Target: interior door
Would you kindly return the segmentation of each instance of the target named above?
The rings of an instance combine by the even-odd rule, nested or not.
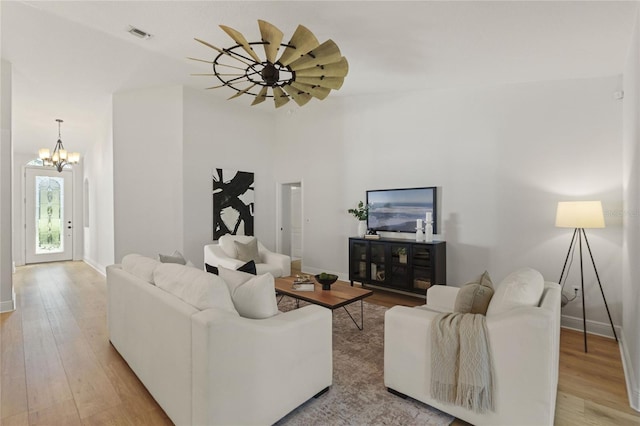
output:
[[[72,208],[73,203],[72,171],[66,170],[59,172],[54,169],[35,167],[26,167],[25,172],[26,183],[25,188],[26,251],[25,256],[25,263],[33,263],[72,260],[73,225]]]
[[[295,259],[302,258],[303,254],[302,253],[302,190],[301,186],[291,186],[291,212],[290,216],[291,220],[291,257]]]

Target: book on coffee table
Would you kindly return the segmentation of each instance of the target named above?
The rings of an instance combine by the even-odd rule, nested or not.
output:
[[[314,291],[315,287],[314,283],[310,282],[294,282],[292,285],[292,290],[299,291]]]

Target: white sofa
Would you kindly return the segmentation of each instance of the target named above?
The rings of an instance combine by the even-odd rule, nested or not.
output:
[[[237,241],[245,244],[255,237],[228,234],[219,238],[218,243],[205,245],[204,250],[204,259],[205,263],[216,267],[221,266],[230,269],[236,269],[244,264],[245,260],[239,260],[236,248],[233,242]],[[256,263],[256,268],[257,274],[271,273],[275,277],[286,277],[291,275],[291,258],[283,254],[273,252],[265,248],[263,243],[257,242],[260,261]]]
[[[411,397],[475,425],[552,425],[554,421],[558,377],[561,287],[555,283],[544,282],[540,275],[541,296],[536,306],[519,306],[515,303],[500,312],[492,312],[492,305],[505,302],[513,293],[506,292],[502,301],[497,296],[501,283],[496,286],[496,293],[489,304],[486,319],[494,370],[495,389],[494,393],[495,411],[482,414],[454,405],[445,404],[434,399],[430,396],[431,365],[431,323],[440,312],[452,312],[459,288],[447,286],[432,286],[427,293],[427,305],[414,308],[395,306],[385,313],[384,374],[385,385],[392,392]]]
[[[169,417],[177,425],[261,425],[272,424],[310,398],[328,388],[332,382],[332,316],[329,310],[313,305],[259,320],[240,317],[224,299],[232,300],[217,286],[214,303],[224,303],[221,308],[200,309],[154,284],[160,263],[152,259],[137,255],[138,259],[124,258],[123,265],[112,265],[107,268],[109,338],[111,342]],[[211,277],[220,278],[201,270],[175,264],[177,295],[194,281],[207,282]],[[198,294],[203,301],[206,291]],[[222,289],[229,292],[223,280]]]

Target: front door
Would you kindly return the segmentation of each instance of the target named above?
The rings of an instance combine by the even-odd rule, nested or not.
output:
[[[71,260],[73,235],[72,200],[73,193],[72,182],[72,171],[66,169],[59,173],[57,170],[39,167],[26,167],[26,198],[25,202],[26,220],[26,250],[25,259],[26,263],[34,263]]]

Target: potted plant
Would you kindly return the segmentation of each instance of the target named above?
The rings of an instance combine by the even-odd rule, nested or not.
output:
[[[407,262],[407,251],[405,247],[402,247],[397,250],[397,251],[399,258],[399,263],[404,264],[408,263]]]
[[[348,213],[352,214],[358,221],[358,236],[361,238],[365,236],[367,229],[367,221],[368,217],[369,205],[366,205],[360,200],[356,208],[348,209]]]

